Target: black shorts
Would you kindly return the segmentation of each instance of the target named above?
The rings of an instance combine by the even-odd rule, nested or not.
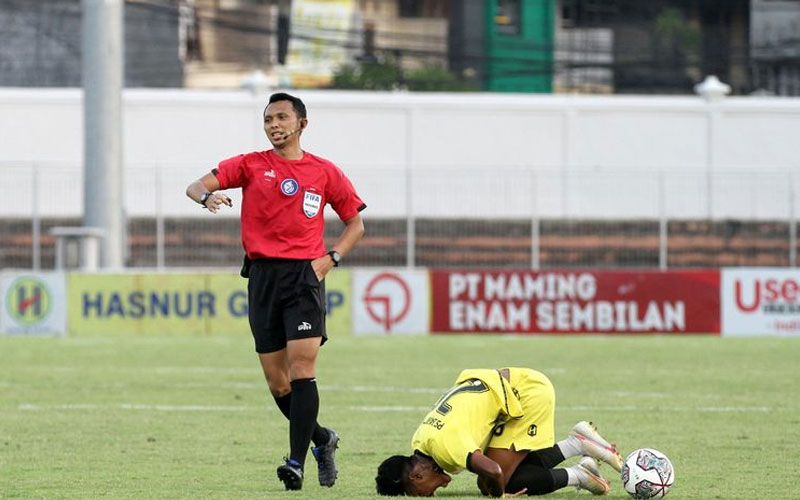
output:
[[[263,353],[275,352],[285,348],[288,341],[298,339],[314,337],[322,337],[322,344],[327,340],[325,325],[325,297],[324,282],[319,282],[309,260],[271,259],[257,259],[251,265],[248,286],[249,322],[254,339],[256,352]]]

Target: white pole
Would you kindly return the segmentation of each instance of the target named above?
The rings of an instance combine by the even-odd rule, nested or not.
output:
[[[164,215],[162,206],[163,174],[163,170],[160,165],[157,165],[155,175],[155,206],[156,228],[156,248],[157,268],[162,271],[165,266],[165,254]]]
[[[413,177],[412,173],[413,169],[413,132],[414,126],[415,110],[411,109],[407,114],[406,135],[405,167],[406,187],[407,226],[406,237],[406,266],[412,269],[415,265],[415,225],[413,205]]]
[[[123,266],[123,232],[125,228],[123,221],[122,170],[122,127],[121,92],[123,85],[123,0],[82,0],[83,12],[83,41],[84,133],[84,226],[103,229],[105,237],[101,240],[100,265],[104,268],[119,268]]]
[[[668,251],[668,232],[666,208],[666,193],[664,175],[664,171],[659,171],[658,179],[659,219],[659,266],[661,271],[667,271]]]
[[[34,271],[39,271],[41,268],[41,218],[39,210],[39,178],[38,165],[34,163],[32,170],[32,266]]]
[[[562,121],[562,126],[561,130],[562,134],[561,161],[561,211],[563,219],[567,217],[568,204],[567,201],[569,196],[567,184],[568,182],[568,169],[571,165],[570,146],[571,130],[575,120],[576,111],[572,108],[568,108],[564,110]]]
[[[715,161],[715,148],[716,144],[715,131],[715,123],[718,119],[719,111],[718,105],[731,90],[730,86],[722,82],[715,75],[709,75],[700,83],[694,86],[694,91],[704,99],[706,103],[707,129],[706,160],[707,204],[707,211],[709,220],[713,219],[713,173]]]
[[[535,169],[533,167],[530,172],[529,184],[529,194],[531,201],[531,268],[538,271],[540,266],[540,221],[537,209],[538,201],[536,186],[537,177]]]
[[[797,253],[796,249],[797,243],[797,223],[795,213],[795,197],[794,176],[791,172],[788,173],[789,193],[789,241],[790,245],[789,254],[789,263],[790,267],[796,267],[796,263]]]

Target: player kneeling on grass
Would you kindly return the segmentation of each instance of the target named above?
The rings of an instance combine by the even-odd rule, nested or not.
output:
[[[607,494],[611,484],[600,476],[596,460],[606,462],[617,471],[621,470],[622,459],[616,448],[601,437],[590,422],[578,422],[567,438],[555,444],[554,437],[555,392],[549,379],[539,371],[523,368],[504,368],[499,370],[483,369],[469,369],[462,371],[453,387],[444,393],[424,419],[412,438],[412,456],[391,456],[380,464],[376,480],[378,494],[385,495],[432,496],[437,488],[447,486],[451,479],[450,475],[467,469],[478,475],[478,486],[483,494],[496,497],[546,494],[569,485],[588,490],[597,495]],[[552,468],[567,458],[580,455],[585,456],[578,464],[567,468]]]

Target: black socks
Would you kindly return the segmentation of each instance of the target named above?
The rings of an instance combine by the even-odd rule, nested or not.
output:
[[[277,397],[273,396],[276,404],[287,420],[290,420],[290,412],[292,396],[291,392],[281,397]],[[316,447],[327,443],[329,438],[329,434],[326,428],[323,427],[316,423],[312,435],[312,441]]]
[[[305,379],[298,379],[291,382],[292,389],[289,415],[290,425],[290,458],[296,461],[303,466],[311,442],[311,438],[315,428],[319,409],[319,397],[315,378],[307,378]]]
[[[564,461],[564,456],[559,447],[556,445],[552,447],[530,452],[514,472],[505,490],[510,493],[515,493],[527,487],[527,495],[541,495],[553,492],[568,485],[568,472],[564,469],[555,469],[551,468]]]
[[[546,448],[529,452],[529,453],[523,461],[523,463],[527,463],[545,468],[550,469],[564,461],[566,459],[558,445],[556,445],[549,448]]]
[[[542,495],[550,493],[566,486],[568,481],[568,472],[564,469],[549,469],[528,463],[523,462],[517,468],[510,479],[506,487],[507,493],[515,493],[527,487],[527,495]]]

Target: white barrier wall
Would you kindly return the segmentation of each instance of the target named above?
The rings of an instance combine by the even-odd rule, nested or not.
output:
[[[297,91],[308,105],[310,124],[302,139],[305,149],[331,159],[348,171],[365,199],[382,201],[370,204],[370,215],[406,216],[409,206],[417,214],[449,216],[624,216],[657,217],[661,213],[684,217],[701,216],[763,218],[786,216],[795,180],[791,173],[800,166],[796,145],[800,139],[800,99],[735,97],[711,104],[698,97],[668,97],[394,93]],[[127,199],[151,196],[158,176],[161,191],[175,194],[222,159],[241,152],[269,148],[261,127],[261,113],[267,96],[240,92],[129,89],[124,92],[124,159],[129,169]],[[80,214],[80,196],[63,195],[65,186],[81,188],[83,129],[80,89],[5,89],[0,89],[0,168],[7,183],[14,168],[18,206],[0,208],[0,217],[30,205],[23,189],[31,166],[72,169],[70,175],[47,169],[38,181],[53,184],[62,195],[56,208]],[[170,214],[196,214],[179,196],[167,196],[159,208]],[[129,203],[129,213],[152,212],[152,203]]]

